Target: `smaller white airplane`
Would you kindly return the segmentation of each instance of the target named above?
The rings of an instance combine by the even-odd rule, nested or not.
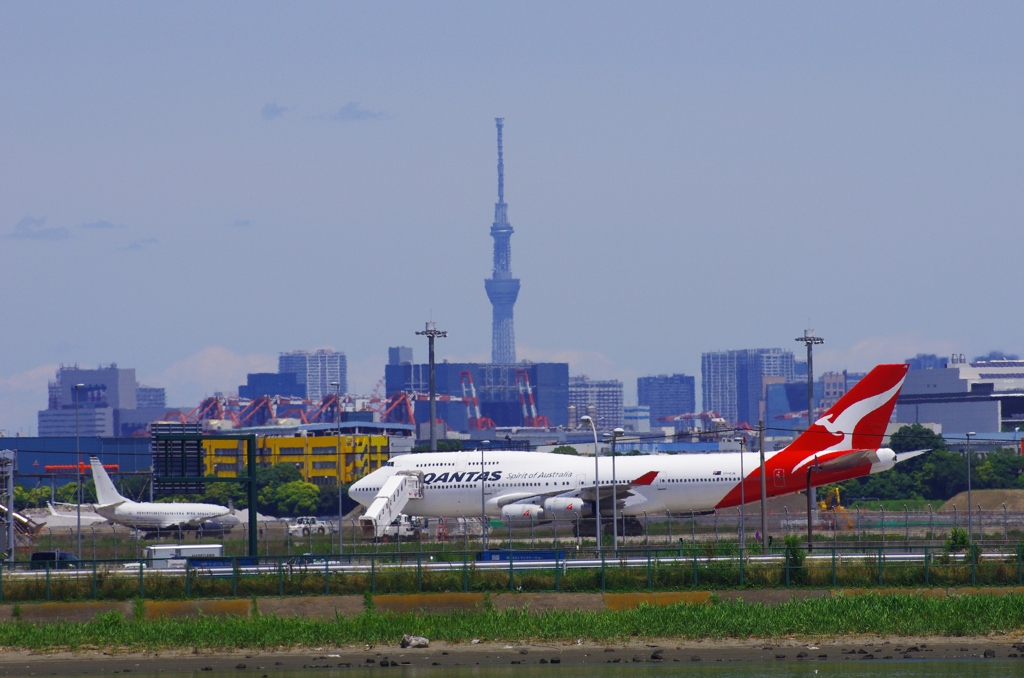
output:
[[[171,528],[194,529],[200,528],[213,531],[223,531],[226,527],[211,520],[231,513],[227,507],[203,503],[170,503],[136,502],[124,497],[118,492],[99,460],[94,457],[89,457],[98,499],[95,511],[110,522],[143,529],[164,529]]]

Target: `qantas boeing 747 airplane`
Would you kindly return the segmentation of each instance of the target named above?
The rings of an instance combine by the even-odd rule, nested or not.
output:
[[[600,456],[596,491],[594,458],[558,454],[508,451],[486,451],[482,463],[480,451],[408,454],[396,458],[351,486],[350,496],[367,507],[363,524],[389,522],[400,513],[429,517],[480,516],[482,502],[488,515],[500,518],[508,524],[517,525],[592,517],[598,493],[602,517],[612,515],[612,458]],[[807,488],[808,480],[815,487],[884,471],[927,450],[898,454],[880,446],[908,368],[902,363],[875,367],[805,432],[783,450],[766,453],[766,484],[769,497],[792,493]],[[625,456],[616,458],[616,495],[619,514],[629,516],[669,512],[707,511],[738,506],[741,500],[741,483],[748,503],[761,497],[759,458],[758,452]]]

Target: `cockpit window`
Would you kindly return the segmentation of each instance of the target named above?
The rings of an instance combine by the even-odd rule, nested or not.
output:
[[[394,467],[395,465],[393,461],[388,461],[385,465],[385,466],[390,467]]]

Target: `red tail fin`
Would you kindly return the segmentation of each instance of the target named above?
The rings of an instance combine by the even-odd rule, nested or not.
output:
[[[859,449],[879,449],[908,368],[907,364],[883,364],[875,367],[807,430],[786,448],[787,452],[815,453],[825,451]]]

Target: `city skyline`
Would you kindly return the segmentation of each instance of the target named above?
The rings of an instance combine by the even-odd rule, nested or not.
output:
[[[187,404],[245,382],[246,373],[274,372],[278,351],[332,346],[348,355],[350,391],[371,392],[393,344],[425,350],[413,334],[431,316],[448,333],[440,356],[456,363],[490,359],[490,304],[479,282],[489,274],[493,243],[483,227],[494,198],[494,117],[505,116],[516,140],[506,186],[515,203],[516,275],[527,281],[516,303],[516,352],[519,359],[570,363],[573,373],[624,382],[628,401],[639,375],[700,372],[700,353],[752,346],[784,346],[808,326],[826,339],[815,351],[815,371],[863,370],[920,353],[981,355],[993,348],[1024,353],[1016,321],[980,269],[992,259],[992,244],[1020,239],[1019,186],[1024,179],[1021,71],[1024,7],[1010,6],[654,6],[641,11],[612,3],[391,8],[342,4],[289,10],[270,4],[94,6],[67,3],[57,13],[32,3],[9,6],[0,30],[5,100],[0,136],[8,161],[0,170],[0,244],[6,333],[0,372],[0,430],[28,432],[45,403],[46,382],[61,363],[133,365],[141,383],[166,389],[168,404]],[[999,279],[1013,290],[1023,274],[1011,267]],[[664,304],[679,297],[704,301],[700,308]]]

